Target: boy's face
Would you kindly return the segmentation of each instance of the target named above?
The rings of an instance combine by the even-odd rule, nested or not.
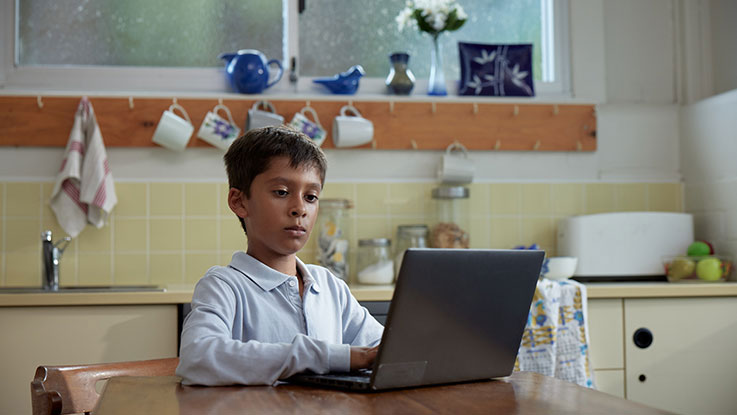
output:
[[[248,235],[248,252],[258,259],[264,261],[294,254],[304,246],[308,239],[316,219],[318,211],[318,198],[322,187],[318,169],[313,167],[300,167],[296,169],[290,166],[288,157],[276,157],[270,163],[268,169],[254,178],[250,190],[250,199],[238,190],[232,189],[229,198],[230,207],[239,216],[244,218]],[[240,197],[233,198],[234,192],[240,193]]]

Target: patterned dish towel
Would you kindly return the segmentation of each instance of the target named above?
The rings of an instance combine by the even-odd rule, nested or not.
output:
[[[573,280],[555,281],[542,278],[538,282],[515,365],[515,371],[530,371],[557,378],[591,388],[595,388],[593,372],[590,361],[586,286]]]
[[[72,237],[76,237],[88,223],[101,229],[117,202],[112,174],[109,168],[106,152],[99,127],[96,121],[94,111],[87,97],[83,97],[78,106],[60,170],[53,189],[50,204],[61,227]]]

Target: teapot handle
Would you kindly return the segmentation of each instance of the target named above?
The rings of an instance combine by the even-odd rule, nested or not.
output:
[[[283,69],[282,65],[280,61],[276,59],[272,59],[267,62],[267,67],[275,63],[278,67],[278,73],[274,80],[266,85],[266,89],[272,86],[278,82],[281,78],[283,74]]]

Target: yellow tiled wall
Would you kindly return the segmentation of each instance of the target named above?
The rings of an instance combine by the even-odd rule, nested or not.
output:
[[[100,230],[89,226],[70,244],[61,261],[60,277],[62,285],[195,283],[211,265],[228,263],[233,251],[246,249],[246,240],[239,223],[226,204],[227,184],[213,183],[117,182],[116,189],[119,201],[108,224]],[[477,248],[509,248],[516,245],[538,243],[551,255],[555,254],[556,221],[565,216],[613,211],[683,211],[681,183],[488,183],[470,185],[471,197],[468,205],[471,246]],[[55,240],[64,235],[48,205],[53,184],[44,182],[0,182],[0,286],[41,284],[40,235],[42,230],[51,229]],[[358,238],[394,237],[397,225],[431,222],[434,211],[430,196],[433,183],[327,183],[321,198],[347,198],[354,201],[349,230],[354,253]],[[315,262],[317,248],[314,236],[299,255],[305,262]]]

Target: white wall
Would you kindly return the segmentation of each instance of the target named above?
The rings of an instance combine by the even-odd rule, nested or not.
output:
[[[682,108],[681,113],[681,132],[682,150],[681,163],[685,180],[686,210],[694,214],[696,238],[713,242],[718,253],[725,253],[737,258],[737,164],[734,159],[737,154],[737,89]]]
[[[592,153],[473,152],[472,156],[478,168],[477,180],[482,182],[499,181],[679,181],[677,107],[673,105],[675,99],[673,58],[676,42],[673,32],[673,13],[670,0],[570,0],[570,15],[573,94],[575,98],[602,103],[598,110],[598,150]],[[224,179],[219,153],[213,149],[189,149],[183,154],[174,154],[159,148],[131,149],[110,148],[109,153],[111,168],[117,180],[194,180],[219,181]],[[431,181],[440,152],[405,151],[331,150],[327,152],[330,165],[328,175],[329,181]],[[0,180],[52,180],[62,157],[62,149],[0,148]]]

